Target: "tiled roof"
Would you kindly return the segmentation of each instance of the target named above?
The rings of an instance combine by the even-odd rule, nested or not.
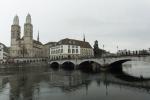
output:
[[[63,44],[66,45],[77,45],[81,47],[82,48],[92,48],[90,44],[89,43],[89,42],[79,40],[71,39],[65,38],[67,39],[63,39],[58,42],[57,45]]]
[[[3,45],[4,47],[4,51],[7,52],[8,52],[8,47],[3,44],[4,43],[0,43],[0,45]]]
[[[58,42],[49,42],[45,44],[43,45],[54,45]]]
[[[38,44],[43,45],[40,41],[34,40],[33,39],[33,43],[34,43]]]

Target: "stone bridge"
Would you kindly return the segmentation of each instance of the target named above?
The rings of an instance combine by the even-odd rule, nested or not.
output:
[[[85,69],[90,66],[92,66],[92,69],[96,69],[99,68],[97,69],[101,68],[101,70],[109,68],[108,66],[116,66],[120,65],[125,62],[130,61],[140,61],[149,62],[150,60],[150,56],[147,56],[143,57],[145,56],[139,57],[128,56],[126,57],[116,57],[102,58],[98,58],[82,59],[70,59],[60,60],[50,61],[48,62],[51,66],[55,68],[57,67],[61,67],[74,68],[80,68],[84,66]],[[89,70],[91,70],[90,68]]]

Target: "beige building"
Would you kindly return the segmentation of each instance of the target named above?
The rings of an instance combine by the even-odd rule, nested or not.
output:
[[[26,21],[24,25],[24,30],[23,37],[21,37],[21,28],[19,24],[19,19],[17,15],[14,17],[13,24],[11,26],[11,40],[10,55],[11,58],[21,58],[28,57],[26,58],[35,57],[41,57],[45,56],[43,54],[43,50],[44,46],[43,45],[39,40],[39,32],[38,35],[37,40],[34,40],[33,37],[33,26],[31,21],[31,17],[29,13],[26,18]]]

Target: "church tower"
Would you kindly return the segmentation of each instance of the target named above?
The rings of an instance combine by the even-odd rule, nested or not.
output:
[[[10,56],[13,57],[19,56],[18,49],[19,51],[19,44],[21,31],[19,30],[21,30],[19,24],[19,19],[17,15],[16,15],[13,20],[13,24],[11,26],[11,45],[10,52]]]
[[[15,16],[13,20],[13,24],[11,26],[11,40],[10,53],[10,57],[14,59],[17,58],[22,58],[26,57],[27,58],[38,57],[42,57],[43,51],[43,45],[39,40],[39,31],[38,34],[37,40],[34,40],[33,37],[33,27],[31,17],[29,13],[26,17],[25,23],[24,24],[24,28],[23,37],[21,37],[21,29],[19,23],[19,19],[17,15]]]
[[[21,31],[20,33],[19,19],[17,15],[14,17],[13,24],[12,26],[11,24],[11,46],[15,45],[17,40],[21,39],[20,38]]]
[[[27,39],[26,43],[27,42],[28,42],[33,39],[33,27],[31,21],[31,17],[29,13],[26,17],[26,21],[24,25],[24,39]]]
[[[25,47],[27,50],[27,55],[25,56],[29,57],[33,55],[32,54],[33,49],[32,51],[33,47],[33,26],[31,22],[31,17],[29,13],[26,17],[26,21],[24,25],[24,41]]]

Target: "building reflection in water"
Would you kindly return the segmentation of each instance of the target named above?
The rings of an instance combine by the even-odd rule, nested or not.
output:
[[[18,73],[11,76],[7,77],[7,82],[9,82],[10,87],[10,91],[9,96],[10,96],[10,100],[35,100],[35,98],[37,99],[41,92],[40,93],[40,89],[43,87],[40,87],[40,83],[44,82],[50,86],[47,88],[58,87],[64,92],[69,92],[74,91],[80,88],[84,87],[88,88],[88,86],[90,83],[90,81],[86,80],[82,80],[87,78],[87,75],[85,74],[81,74],[81,72],[79,71],[66,71],[62,70],[56,71],[51,70],[48,72],[27,72],[29,73],[23,71],[19,72]],[[5,85],[6,83],[2,83],[1,81],[1,85]]]
[[[0,95],[6,87],[6,84],[9,84],[9,91],[8,96],[9,94],[9,100],[42,100],[40,99],[44,97],[41,95],[47,94],[50,100],[51,97],[48,95],[52,94],[52,92],[58,93],[58,91],[51,91],[55,88],[59,89],[61,92],[62,93],[73,93],[76,91],[83,90],[85,91],[85,95],[90,95],[88,92],[92,93],[90,92],[92,91],[88,89],[93,85],[93,81],[98,86],[95,86],[97,90],[99,87],[99,90],[104,89],[103,93],[100,92],[99,94],[103,94],[105,91],[105,95],[108,96],[109,96],[109,86],[116,86],[120,88],[126,88],[128,87],[130,89],[142,89],[142,91],[145,91],[149,93],[150,86],[150,82],[149,81],[143,82],[131,82],[127,80],[121,80],[123,79],[117,77],[111,73],[104,73],[90,74],[81,72],[77,70],[73,71],[67,71],[60,69],[56,71],[51,69],[48,69],[47,71],[39,69],[39,70],[34,71],[30,70],[22,70],[15,74],[7,76],[0,77]]]
[[[90,84],[90,81],[85,80],[89,77],[88,76],[87,74],[84,74],[79,71],[68,71],[60,70],[56,72],[54,72],[52,71],[49,75],[49,83],[50,85],[55,87],[55,86],[59,87],[64,91],[73,91],[75,89],[82,87],[83,85],[87,86],[86,85]]]

